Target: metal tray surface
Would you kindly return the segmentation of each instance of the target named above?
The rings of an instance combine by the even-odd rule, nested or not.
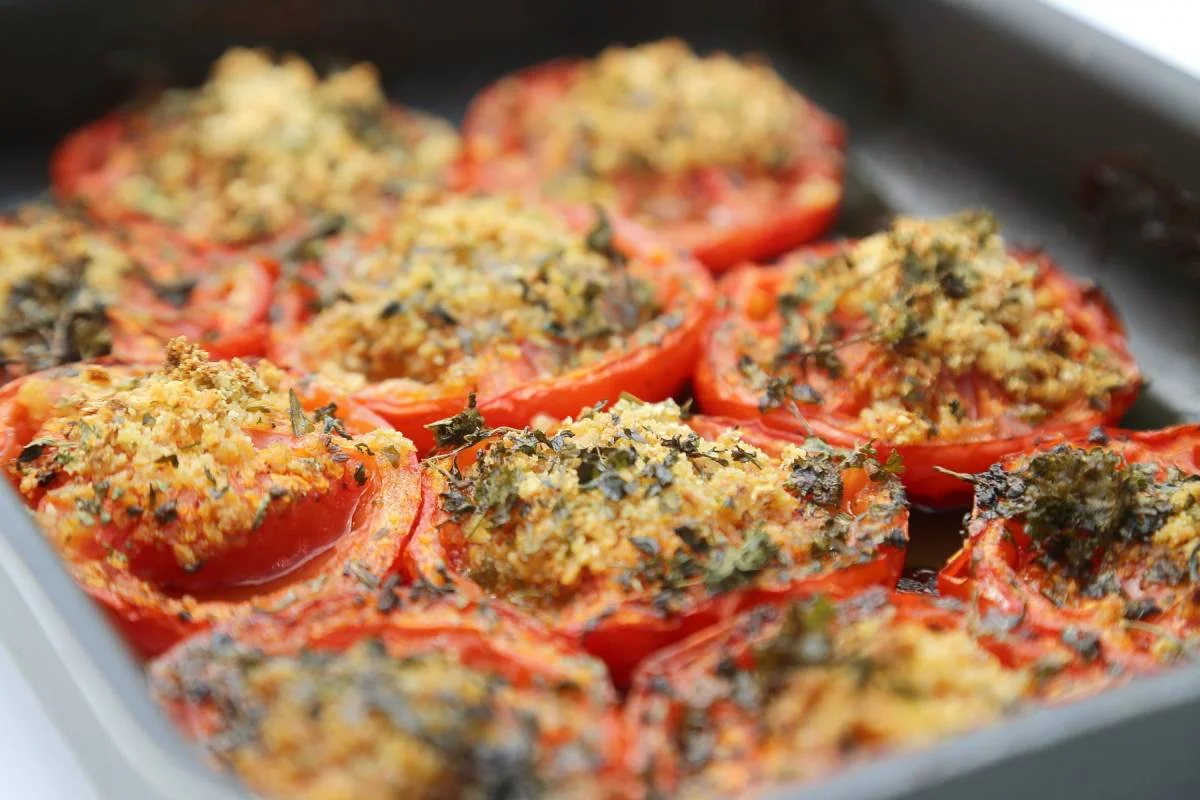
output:
[[[1188,191],[1200,189],[1200,83],[1034,0],[876,0],[614,1],[586,6],[542,0],[424,4],[298,0],[286,3],[123,0],[104,4],[57,2],[0,2],[0,70],[19,76],[0,89],[0,206],[27,200],[45,190],[45,165],[52,143],[66,130],[138,92],[199,79],[210,60],[231,43],[270,44],[320,58],[333,54],[377,62],[395,99],[459,118],[469,96],[502,72],[555,55],[592,53],[605,45],[680,34],[698,46],[766,52],[784,74],[850,125],[851,151],[847,201],[837,233],[856,236],[873,230],[892,213],[936,214],[974,205],[992,208],[1016,243],[1044,247],[1070,271],[1097,280],[1113,298],[1128,325],[1133,349],[1151,383],[1126,421],[1133,428],[1200,420],[1200,205]],[[883,758],[814,786],[780,790],[772,796],[797,800],[950,800],[954,798],[1200,798],[1194,742],[1200,737],[1200,666],[1179,669],[1061,709],[1042,710],[919,753]],[[246,796],[234,781],[210,769],[152,706],[136,663],[69,578],[12,493],[0,490],[0,637],[74,749],[101,797],[128,800],[231,800]],[[1170,179],[1156,182],[1110,219],[1084,213],[1079,188],[1113,153],[1131,163],[1147,159]],[[908,568],[936,567],[957,544],[958,513],[916,518]],[[1150,248],[1142,240],[1162,245],[1165,231],[1195,248]]]

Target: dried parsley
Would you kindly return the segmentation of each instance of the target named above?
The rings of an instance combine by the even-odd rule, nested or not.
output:
[[[315,427],[305,414],[299,399],[294,389],[289,389],[288,393],[289,407],[289,418],[292,432],[294,436],[300,437],[313,431]]]
[[[595,205],[596,219],[594,224],[587,234],[585,241],[588,248],[617,265],[624,265],[626,261],[625,255],[616,247],[614,232],[608,214],[602,206]]]
[[[706,565],[703,583],[706,589],[713,594],[727,592],[752,582],[764,570],[776,563],[780,553],[778,545],[771,540],[761,528],[755,528],[748,532],[742,542],[738,545],[713,552]]]
[[[482,416],[477,409],[475,393],[470,393],[467,408],[453,416],[423,426],[434,434],[436,447],[443,449],[468,447],[483,441],[494,432],[486,426]]]
[[[768,696],[778,690],[797,668],[828,665],[834,658],[833,626],[837,616],[837,606],[823,595],[795,603],[787,608],[779,627],[773,635],[752,648],[755,676],[764,695]]]
[[[789,473],[784,484],[785,490],[797,497],[817,504],[823,507],[832,507],[840,505],[844,491],[842,476],[843,467],[842,460],[830,452],[807,453],[793,461],[789,468]]]

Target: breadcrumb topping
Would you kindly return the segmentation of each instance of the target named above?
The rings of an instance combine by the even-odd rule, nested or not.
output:
[[[896,479],[864,453],[837,452],[817,440],[787,447],[777,459],[746,443],[732,429],[709,441],[689,427],[672,401],[650,405],[624,399],[607,411],[590,411],[563,423],[552,436],[536,431],[507,432],[489,444],[466,470],[449,474],[439,500],[456,521],[464,545],[459,568],[488,590],[533,610],[552,612],[585,591],[610,587],[646,597],[665,610],[675,609],[697,592],[720,593],[751,583],[779,581],[873,559],[884,541],[903,547],[904,533],[895,516],[904,503]],[[870,485],[858,495],[846,483],[855,481]]]
[[[604,177],[630,170],[651,170],[675,174],[713,166],[754,167],[773,171],[786,169],[796,156],[796,129],[804,124],[805,103],[769,65],[720,53],[700,58],[682,41],[671,39],[633,47],[610,47],[583,67],[579,76],[551,114],[531,122],[544,128],[548,147],[581,172]]]
[[[220,727],[204,740],[211,752],[245,779],[253,789],[271,797],[317,800],[364,800],[523,797],[595,798],[611,796],[594,775],[603,765],[607,746],[595,729],[595,713],[606,706],[603,696],[583,703],[588,689],[564,682],[558,685],[516,685],[498,674],[462,662],[455,652],[425,652],[396,659],[377,640],[364,640],[342,653],[305,652],[295,656],[270,656],[227,640],[197,643],[170,691],[176,700],[208,703],[220,711]]]
[[[208,80],[201,88],[166,92],[150,111],[144,127],[114,156],[114,173],[124,175],[112,189],[117,201],[196,237],[231,243],[257,239],[309,222],[315,214],[348,214],[373,207],[385,193],[402,193],[411,182],[440,182],[443,171],[458,154],[458,137],[449,124],[417,112],[399,112],[387,102],[374,67],[364,62],[321,78],[309,63],[293,55],[275,63],[264,51],[233,48],[215,62]]]
[[[110,529],[120,530],[122,547],[110,547],[108,559],[118,565],[128,560],[124,550],[149,546],[168,549],[179,566],[188,571],[201,569],[206,559],[247,542],[268,516],[350,479],[354,465],[343,452],[358,445],[411,453],[411,444],[396,432],[380,431],[355,439],[346,434],[331,407],[317,411],[315,423],[302,412],[285,373],[268,363],[212,362],[205,352],[179,339],[168,344],[166,363],[157,371],[141,374],[119,368],[85,367],[71,380],[71,391],[49,402],[49,382],[64,379],[31,377],[19,390],[18,400],[46,417],[33,439],[10,466],[40,525],[62,550],[91,547],[111,541]]]
[[[1076,329],[1077,321],[1060,306],[1061,300],[1043,281],[1039,265],[1009,254],[993,216],[973,212],[935,220],[901,218],[886,232],[862,239],[843,253],[818,261],[801,259],[792,263],[777,301],[782,328],[778,342],[768,343],[747,335],[741,343],[743,373],[764,392],[764,409],[794,402],[812,403],[855,416],[862,434],[904,444],[958,437],[997,415],[1006,414],[1031,427],[1057,411],[1085,401],[1097,408],[1106,407],[1114,393],[1130,387],[1138,378],[1110,349],[1090,341]],[[835,382],[843,387],[840,401],[824,401],[826,390]]]
[[[108,354],[113,344],[106,309],[119,295],[123,283],[135,267],[130,257],[106,237],[73,215],[42,206],[26,206],[10,219],[0,223],[0,307],[3,311],[0,326],[0,356],[4,378]]]
[[[628,271],[620,254],[597,244],[595,237],[576,233],[549,212],[497,198],[451,198],[434,204],[408,203],[388,228],[386,240],[354,260],[346,273],[331,274],[321,289],[323,307],[301,333],[306,360],[350,385],[401,378],[412,391],[466,391],[506,371],[542,376],[588,364],[627,344],[634,331],[649,337],[662,332],[665,321],[650,325],[660,314],[652,285]],[[609,232],[606,218],[596,230]]]

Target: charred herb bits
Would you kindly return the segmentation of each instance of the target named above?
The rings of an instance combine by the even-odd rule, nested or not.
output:
[[[673,401],[651,404],[625,399],[608,410],[590,410],[547,433],[530,429],[496,434],[461,470],[454,462],[431,462],[427,492],[439,501],[423,519],[406,554],[415,572],[436,583],[450,580],[468,594],[497,596],[581,640],[608,662],[619,682],[642,656],[710,620],[717,606],[737,605],[744,598],[787,592],[826,581],[844,586],[895,583],[903,556],[908,517],[898,479],[864,451],[838,451],[814,440],[759,449],[730,425],[697,417],[687,419]]]
[[[1063,431],[1082,434],[1095,425],[1115,421],[1130,406],[1141,384],[1127,347],[1121,327],[1100,295],[1063,274],[1044,255],[1009,251],[994,217],[982,211],[938,219],[898,218],[887,232],[853,242],[829,256],[796,255],[775,268],[731,276],[724,286],[732,310],[716,321],[697,379],[697,394],[702,410],[741,417],[760,417],[789,430],[813,429],[839,444],[867,437],[901,452],[907,465],[906,484],[917,499],[937,504],[962,494],[962,485],[933,472],[932,465],[976,473],[995,461],[994,441],[1007,440],[1007,452],[1016,452],[1036,435]]]
[[[82,583],[127,624],[134,643],[155,651],[185,631],[240,608],[318,592],[332,582],[312,561],[331,549],[363,560],[379,577],[390,568],[416,509],[416,456],[410,443],[377,420],[356,415],[355,431],[348,431],[334,404],[311,410],[300,403],[285,374],[267,362],[211,361],[203,351],[179,339],[168,346],[165,364],[156,370],[94,366],[34,374],[7,387],[6,411],[30,418],[29,439],[7,460],[6,469],[44,531]],[[179,611],[187,611],[188,621],[176,623]]]
[[[965,617],[928,597],[891,595],[879,589],[839,602],[818,595],[792,604],[762,606],[652,658],[638,674],[626,711],[632,764],[641,772],[651,796],[730,797],[779,785],[813,781],[882,753],[918,748],[990,724],[1014,713],[1037,696],[1031,669],[1010,667],[969,632]]]
[[[599,662],[555,646],[517,625],[508,626],[478,607],[459,611],[401,592],[398,606],[383,614],[351,608],[331,619],[318,610],[314,625],[294,624],[289,635],[276,620],[199,636],[162,658],[150,671],[155,695],[187,735],[198,738],[218,764],[237,774],[256,795],[274,798],[468,798],[567,798],[583,800],[624,797],[627,789],[619,759],[621,738],[612,690]],[[310,631],[316,638],[300,649],[296,639]]]
[[[969,599],[974,594],[999,607],[1023,607],[1028,626],[1046,631],[1071,646],[1080,659],[1148,669],[1197,655],[1197,583],[1200,579],[1200,470],[1192,454],[1200,441],[1200,432],[1194,425],[1150,433],[1109,432],[1100,445],[1084,439],[1058,444],[1035,454],[1013,458],[971,478],[977,497],[966,546],[942,573],[942,589]]]

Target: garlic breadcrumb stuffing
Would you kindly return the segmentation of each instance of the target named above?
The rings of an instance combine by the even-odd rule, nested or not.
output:
[[[132,258],[110,238],[102,235],[78,216],[43,206],[28,206],[0,224],[0,372],[5,378],[109,354],[113,341],[106,309],[120,296],[122,286],[135,267]]]
[[[552,112],[531,122],[546,139],[546,147],[582,172],[603,177],[635,169],[676,174],[708,167],[754,167],[771,171],[785,171],[796,156],[796,130],[805,124],[806,103],[769,65],[720,53],[700,58],[682,41],[671,39],[630,48],[612,46],[581,68],[580,75]]]
[[[67,393],[48,401],[50,384],[65,378],[33,376],[20,386],[17,401],[45,420],[9,468],[22,492],[35,508],[35,518],[60,550],[89,549],[109,541],[111,530],[119,530],[125,548],[166,548],[184,571],[199,570],[207,559],[250,541],[266,518],[306,498],[318,497],[339,484],[362,485],[351,476],[358,463],[345,455],[357,446],[409,454],[413,446],[399,434],[381,430],[356,438],[345,432],[333,406],[318,410],[313,420],[301,409],[285,373],[268,363],[210,362],[205,352],[181,339],[169,343],[164,366],[149,373],[97,366],[81,366]],[[128,558],[121,548],[111,547],[106,558],[118,567]]]
[[[329,275],[321,289],[320,309],[300,333],[306,362],[349,385],[399,379],[410,394],[464,392],[507,375],[540,377],[587,365],[629,344],[631,335],[645,341],[663,333],[670,321],[661,315],[652,284],[628,271],[620,254],[597,246],[593,237],[573,231],[553,213],[501,198],[451,198],[435,203],[406,203],[387,229],[386,239],[354,260],[345,271]],[[599,224],[612,235],[603,216]]]
[[[675,745],[682,772],[678,798],[726,797],[770,785],[814,780],[856,761],[886,752],[921,747],[993,723],[1018,711],[1035,696],[1036,682],[1031,670],[1007,667],[962,627],[939,628],[898,617],[894,606],[876,604],[868,614],[847,613],[846,608],[820,597],[794,605],[782,613],[766,608],[747,616],[747,627],[769,624],[771,632],[750,646],[750,663],[730,656],[715,664],[715,670],[673,682],[671,701],[683,707]]]
[[[215,758],[235,771],[254,791],[268,797],[310,800],[370,800],[459,798],[485,800],[498,797],[587,799],[618,796],[597,775],[611,746],[597,725],[597,714],[609,711],[607,693],[567,682],[516,683],[482,665],[466,664],[455,651],[439,652],[435,635],[428,650],[395,658],[378,639],[364,639],[341,653],[317,651],[275,656],[216,636],[190,645],[164,683],[159,667],[159,689],[166,700],[210,704],[220,715],[216,731],[196,731]],[[557,671],[573,657],[561,656]]]
[[[743,441],[735,429],[709,440],[690,428],[673,401],[652,404],[623,399],[607,411],[587,411],[577,419],[564,421],[552,435],[532,430],[507,432],[490,442],[467,469],[449,472],[439,501],[456,523],[462,546],[457,566],[486,590],[534,611],[552,614],[581,596],[609,591],[645,599],[665,611],[678,610],[700,593],[719,594],[748,584],[771,585],[875,559],[885,545],[902,547],[906,539],[899,513],[904,499],[896,478],[864,452],[835,451],[816,439],[787,448],[776,458]],[[855,479],[866,485],[860,492],[846,486]]]
[[[843,252],[823,260],[797,259],[791,263],[776,303],[783,327],[778,341],[769,343],[748,335],[740,341],[742,373],[762,392],[764,409],[799,401],[855,416],[858,432],[902,445],[963,436],[1001,414],[1030,429],[1059,410],[1085,402],[1094,408],[1106,408],[1113,394],[1131,388],[1139,378],[1111,349],[1086,339],[1054,290],[1042,282],[1041,266],[1008,252],[994,217],[975,211],[940,219],[899,218],[888,231],[862,239]],[[837,400],[824,397],[836,385]]]
[[[215,63],[207,82],[198,88],[165,92],[126,144],[112,157],[113,172],[122,176],[112,189],[117,202],[198,238],[234,243],[276,235],[322,214],[350,214],[377,206],[386,193],[402,193],[411,183],[438,183],[460,149],[457,135],[448,123],[416,112],[401,111],[388,104],[374,67],[361,63],[321,78],[308,62],[292,55],[275,62],[264,51],[232,48]]]

